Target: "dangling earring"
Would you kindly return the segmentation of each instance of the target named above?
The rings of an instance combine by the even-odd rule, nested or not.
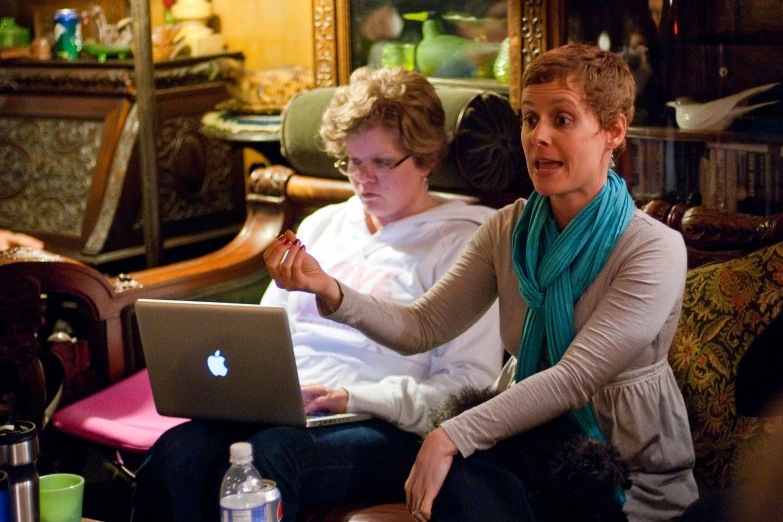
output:
[[[428,181],[429,177],[427,176],[426,175],[423,179],[424,189],[426,192],[429,188],[429,184]]]
[[[613,149],[610,155],[609,168],[610,170],[614,170],[616,166],[613,155]]]

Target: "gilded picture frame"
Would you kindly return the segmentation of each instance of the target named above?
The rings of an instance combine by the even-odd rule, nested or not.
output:
[[[456,79],[432,78],[434,84],[468,86],[497,91],[508,95],[513,107],[518,110],[521,92],[520,87],[523,65],[552,46],[559,45],[562,33],[564,0],[507,0],[509,51],[509,84],[503,84],[493,81],[467,81]],[[351,25],[350,0],[313,0],[314,48],[314,68],[316,85],[320,87],[340,85],[346,83],[351,73]]]

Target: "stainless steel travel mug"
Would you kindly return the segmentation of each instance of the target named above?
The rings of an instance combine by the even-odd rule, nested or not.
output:
[[[36,463],[39,453],[38,441],[35,424],[27,421],[18,421],[12,424],[0,426],[0,470],[8,474],[8,490],[12,515],[11,522],[40,522],[39,505],[39,478],[36,467]]]

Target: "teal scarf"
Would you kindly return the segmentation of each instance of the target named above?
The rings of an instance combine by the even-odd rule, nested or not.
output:
[[[520,291],[528,306],[520,345],[515,377],[518,382],[539,371],[542,347],[546,346],[551,366],[555,365],[561,358],[575,337],[573,314],[574,305],[598,274],[620,236],[626,228],[634,210],[634,204],[623,180],[610,169],[607,182],[596,197],[572,219],[562,232],[558,231],[555,221],[551,214],[549,199],[533,192],[524,209],[512,237],[512,258],[519,281]],[[590,438],[605,439],[590,403],[569,413]]]

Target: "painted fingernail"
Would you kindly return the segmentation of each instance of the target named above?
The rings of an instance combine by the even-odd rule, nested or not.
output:
[[[301,249],[304,250],[306,250],[306,246],[305,245],[301,245]]]
[[[284,243],[286,246],[290,246],[292,244],[290,240],[286,239]]]
[[[297,240],[294,243],[294,245],[299,246],[301,245],[301,241],[299,239],[295,239]]]
[[[282,233],[279,237],[278,235],[277,241],[282,241],[286,238],[285,237]]]

